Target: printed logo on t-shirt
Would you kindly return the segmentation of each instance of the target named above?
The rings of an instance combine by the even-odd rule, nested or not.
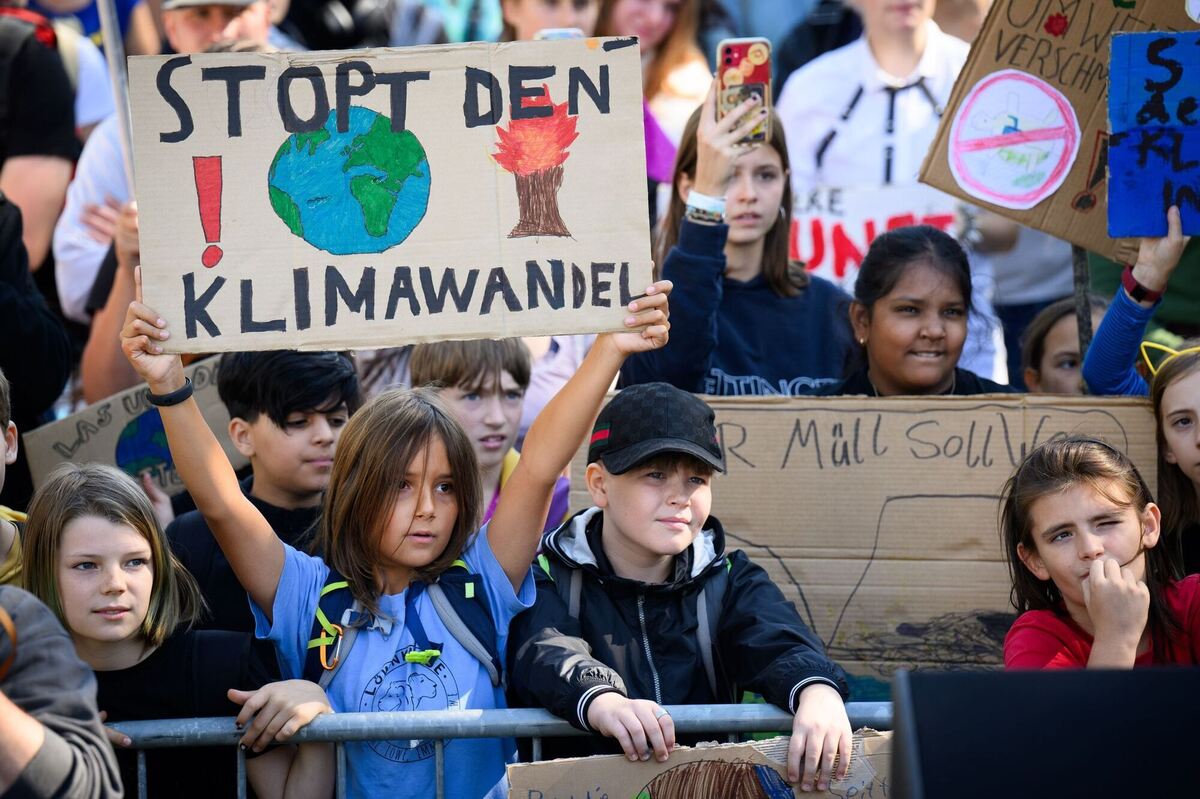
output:
[[[409,644],[398,651],[368,682],[360,699],[359,710],[365,712],[383,712],[458,709],[460,694],[453,674],[447,664],[439,657],[429,666],[418,663],[407,663],[404,655],[417,649],[416,644]],[[415,762],[434,757],[434,740],[394,741],[368,741],[370,748],[386,759],[403,763]]]

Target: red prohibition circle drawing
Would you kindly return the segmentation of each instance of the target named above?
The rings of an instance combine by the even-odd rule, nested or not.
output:
[[[960,187],[971,196],[1006,208],[1028,210],[1054,193],[1063,182],[1075,161],[1080,141],[1080,129],[1075,113],[1065,96],[1045,82],[1029,74],[1015,70],[1001,70],[980,80],[967,94],[952,124],[949,151],[950,168]]]

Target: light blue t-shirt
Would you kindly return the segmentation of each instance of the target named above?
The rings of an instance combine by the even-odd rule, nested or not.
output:
[[[441,622],[427,592],[421,592],[414,605],[429,640],[443,642],[442,655],[428,666],[405,662],[403,655],[418,648],[404,623],[406,592],[379,597],[382,616],[389,617],[360,632],[347,658],[327,689],[332,708],[337,712],[505,708],[503,689],[494,688],[485,668],[452,637]],[[285,562],[274,601],[272,625],[260,610],[252,601],[257,636],[273,641],[284,679],[300,678],[320,592],[330,571],[321,558],[304,554],[285,544]],[[357,741],[346,745],[349,796],[427,797],[435,794],[434,742],[430,740]],[[506,797],[505,765],[516,757],[513,739],[450,739],[445,742],[445,787],[447,797]],[[517,594],[489,546],[486,526],[481,529],[463,555],[471,571],[482,575],[482,583],[497,630],[497,640],[502,661],[511,618],[532,605],[536,594],[531,573],[527,574]]]

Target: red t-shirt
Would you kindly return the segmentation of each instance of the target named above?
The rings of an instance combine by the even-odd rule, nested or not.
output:
[[[1094,638],[1077,625],[1065,612],[1061,615],[1049,610],[1027,611],[1019,617],[1006,636],[1004,647],[1005,668],[1011,669],[1084,668],[1088,664]],[[1182,629],[1177,637],[1168,642],[1166,659],[1155,660],[1153,645],[1135,659],[1134,667],[1161,665],[1200,665],[1200,575],[1191,575],[1168,586],[1165,592],[1166,603],[1173,613]]]

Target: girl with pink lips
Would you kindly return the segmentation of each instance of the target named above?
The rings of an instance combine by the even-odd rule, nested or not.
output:
[[[1173,563],[1162,541],[1161,512],[1142,477],[1126,455],[1103,441],[1078,436],[1048,442],[1034,449],[1018,467],[1003,491],[1001,527],[1013,583],[1012,601],[1020,615],[1006,637],[1004,648],[1005,666],[1010,669],[1075,668],[1130,668],[1157,665],[1194,665],[1200,662],[1200,575],[1175,580]]]
[[[143,489],[128,476],[112,467],[93,464],[83,466],[65,465],[52,474],[31,501],[23,547],[26,588],[49,606],[70,633],[78,655],[96,671],[98,705],[110,721],[237,715],[239,727],[250,724],[239,743],[257,754],[273,742],[284,742],[315,716],[331,711],[322,689],[301,680],[269,683],[271,667],[255,655],[250,634],[189,629],[205,608],[195,582],[174,556]],[[246,776],[258,797],[323,798],[332,794],[333,754],[330,744],[305,744],[298,747],[278,747],[246,761]],[[231,795],[235,788],[235,773],[228,749],[159,749],[147,756],[150,795],[207,797]],[[136,762],[125,735],[110,729],[127,794],[136,783]]]
[[[720,120],[715,119],[715,85],[687,124],[674,169],[672,195],[655,250],[662,275],[675,284],[672,320],[676,333],[664,349],[630,357],[622,371],[622,385],[662,381],[694,393],[736,395],[763,394],[805,394],[841,378],[851,342],[844,312],[850,298],[828,281],[808,275],[802,265],[789,259],[788,234],[791,224],[792,199],[787,148],[779,120],[772,115],[769,141],[749,148],[739,143],[769,112],[754,98]]]
[[[875,239],[863,261],[855,283],[855,298],[848,312],[860,350],[859,365],[842,383],[819,390],[822,395],[863,395],[872,396],[1010,393],[1014,390],[957,366],[967,337],[967,317],[972,308],[972,281],[966,253],[950,235],[930,226],[912,226],[888,232]]]

